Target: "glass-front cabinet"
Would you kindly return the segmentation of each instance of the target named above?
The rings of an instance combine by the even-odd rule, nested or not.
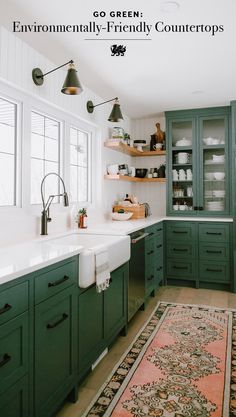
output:
[[[229,153],[229,127],[230,107],[219,107],[221,108],[201,109],[167,112],[166,111],[167,129],[166,135],[167,139],[167,160],[168,180],[167,184],[168,204],[168,214],[181,216],[192,215],[212,215],[221,216],[230,214],[229,177],[230,160]]]

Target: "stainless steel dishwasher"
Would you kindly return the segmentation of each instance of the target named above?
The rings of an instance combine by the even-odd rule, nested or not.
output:
[[[145,299],[145,239],[150,233],[146,233],[144,229],[134,232],[135,233],[130,234],[131,242],[131,254],[129,272],[129,277],[128,300],[128,322],[144,303]]]

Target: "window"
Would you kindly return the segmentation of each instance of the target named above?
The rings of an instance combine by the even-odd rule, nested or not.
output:
[[[0,206],[12,206],[16,205],[16,125],[17,105],[5,99],[0,98]]]
[[[71,200],[74,202],[88,202],[90,199],[90,192],[89,188],[90,178],[90,172],[88,168],[89,164],[89,136],[88,132],[82,131],[75,127],[71,127],[70,130],[70,186]]]
[[[31,112],[31,204],[41,204],[41,182],[44,176],[50,172],[54,172],[60,175],[60,122],[51,118],[35,112]],[[58,177],[50,175],[45,183],[45,199],[47,199],[49,195],[59,193],[60,186]]]

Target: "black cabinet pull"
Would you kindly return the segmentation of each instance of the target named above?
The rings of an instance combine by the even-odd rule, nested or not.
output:
[[[173,233],[178,234],[186,234],[189,232],[185,231],[180,231],[174,230]]]
[[[222,235],[222,233],[220,232],[206,232],[206,234],[211,235]]]
[[[194,205],[194,210],[197,211],[199,210],[199,207],[195,206]]]
[[[177,248],[173,248],[173,251],[180,252],[186,252],[189,251],[185,248],[186,249]]]
[[[206,271],[211,272],[223,272],[222,269],[216,269],[206,268]]]
[[[7,303],[6,303],[4,307],[0,309],[0,315],[3,314],[8,311],[13,307]]]
[[[52,282],[50,282],[48,283],[48,287],[54,287],[63,283],[69,279],[69,276],[65,275],[62,279]]]
[[[207,253],[211,253],[220,254],[223,252],[220,250],[206,250]]]
[[[197,209],[201,211],[204,210],[204,207],[201,206]]]
[[[157,249],[162,247],[164,245],[160,244],[156,246]]]
[[[150,255],[154,253],[154,251],[152,249],[151,251],[146,254],[149,255]]]
[[[64,321],[70,316],[67,315],[69,314],[63,313],[62,317],[57,322],[50,324],[52,323],[47,324],[47,329],[52,329],[56,327],[61,323]]]
[[[150,232],[149,235],[150,236],[154,235],[154,232]]]
[[[158,232],[163,230],[164,229],[160,228],[156,230]]]
[[[3,356],[3,358],[0,363],[0,367],[3,367],[5,365],[11,360],[11,356],[9,354],[5,353]]]
[[[152,275],[146,279],[149,281],[152,280],[154,277],[154,275]]]
[[[174,269],[185,270],[187,270],[189,268],[187,267],[173,266]]]
[[[155,270],[160,271],[164,268],[161,266]]]

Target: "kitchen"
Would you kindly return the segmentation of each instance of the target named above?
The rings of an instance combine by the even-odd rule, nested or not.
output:
[[[201,6],[186,2],[161,1],[148,7],[136,3],[132,17],[123,0],[118,10],[104,1],[99,10],[93,5],[80,11],[79,19],[73,19],[73,13],[79,9],[75,2],[65,18],[63,1],[59,2],[56,18],[53,2],[39,7],[29,1],[10,0],[6,6],[1,3],[0,38],[0,155],[1,159],[0,278],[0,414],[18,417],[82,416],[112,370],[140,332],[158,302],[205,305],[220,309],[235,308],[234,250],[235,242],[235,129],[236,124],[235,57],[230,51],[230,43],[234,35],[233,13],[236,7],[231,0],[227,11],[220,0],[213,16],[210,1]],[[133,33],[113,33],[115,41],[106,41],[111,35],[104,29],[98,33],[13,31],[13,22],[20,22],[23,27],[35,26],[50,27],[85,25],[92,20],[102,27],[112,18],[118,26],[138,26],[140,21],[149,23],[150,31]],[[165,22],[165,27],[202,24],[205,28],[220,27],[218,31],[155,31],[155,22]],[[68,94],[65,77],[74,73],[80,94]],[[104,270],[111,279],[96,290],[95,268],[101,272],[96,275],[102,278]],[[157,148],[150,147],[152,138],[158,137],[157,131],[163,135]],[[133,212],[131,219],[122,221],[112,220],[112,216],[125,217],[127,211]],[[124,49],[109,50],[120,41]]]

